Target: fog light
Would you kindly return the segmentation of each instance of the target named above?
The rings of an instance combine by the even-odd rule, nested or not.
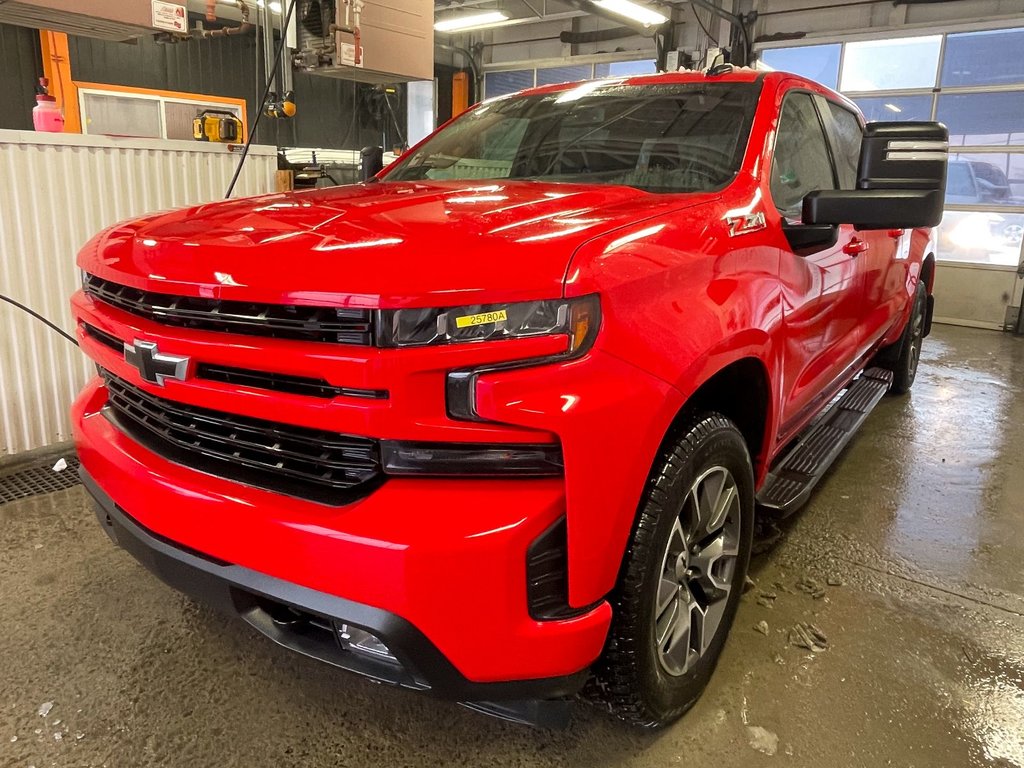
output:
[[[345,624],[338,624],[337,628],[338,636],[343,649],[364,655],[386,660],[397,663],[397,659],[390,651],[386,644],[372,634],[362,629]]]

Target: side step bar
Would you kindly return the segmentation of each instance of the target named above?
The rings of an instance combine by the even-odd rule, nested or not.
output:
[[[771,469],[763,486],[757,495],[757,504],[777,517],[786,517],[806,502],[815,486],[889,388],[893,380],[892,372],[877,367],[865,370],[829,408],[798,438],[795,446]]]

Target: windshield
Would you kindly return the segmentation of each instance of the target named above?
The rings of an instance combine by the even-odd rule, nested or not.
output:
[[[400,161],[384,177],[388,181],[506,179],[555,181],[594,184],[625,185],[653,192],[695,192],[719,190],[735,176],[741,162],[760,89],[759,83],[703,83],[633,86],[610,83],[588,83],[568,91],[503,99],[484,104],[463,116]]]

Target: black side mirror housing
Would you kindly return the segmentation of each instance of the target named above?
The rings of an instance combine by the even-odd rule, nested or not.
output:
[[[937,226],[942,220],[948,158],[948,130],[943,124],[932,122],[888,122],[868,124],[865,130],[859,162],[857,190],[823,190],[810,193],[803,201],[803,223],[808,224],[851,224],[860,229],[905,229]]]
[[[362,181],[369,181],[375,177],[383,168],[383,148],[379,146],[375,147],[365,147],[360,152],[360,172]]]
[[[834,225],[820,224],[788,224],[784,222],[782,226],[783,232],[792,249],[797,255],[806,256],[835,245],[838,239],[838,227]]]

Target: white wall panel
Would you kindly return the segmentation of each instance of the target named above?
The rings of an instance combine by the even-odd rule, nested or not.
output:
[[[0,131],[0,292],[24,304],[73,333],[68,299],[80,284],[74,257],[80,247],[102,228],[135,215],[221,199],[240,156],[222,145],[10,131]],[[4,302],[0,302],[0,457],[70,439],[68,408],[91,373],[92,367],[78,349],[33,318]],[[253,147],[236,189],[236,196],[272,192],[276,158],[274,147]]]
[[[1007,321],[1007,307],[1020,305],[1021,298],[1020,285],[1015,268],[941,262],[937,265],[934,290],[935,302],[935,320],[939,322],[1000,330]]]

